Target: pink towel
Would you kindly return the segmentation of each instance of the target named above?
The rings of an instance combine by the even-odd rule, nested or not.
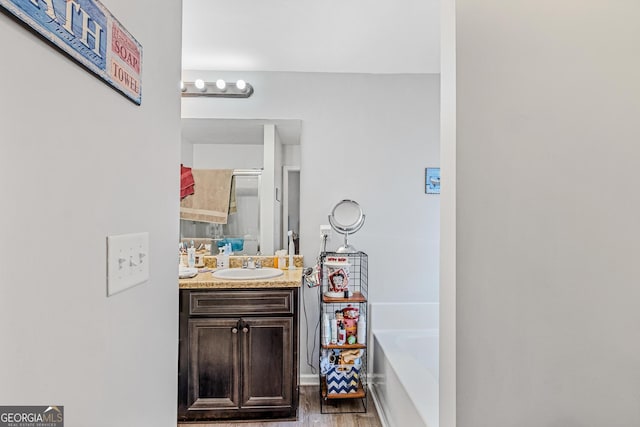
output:
[[[180,194],[180,200],[182,200],[186,197],[195,193],[195,184],[191,168],[185,167],[181,164],[181,171]]]

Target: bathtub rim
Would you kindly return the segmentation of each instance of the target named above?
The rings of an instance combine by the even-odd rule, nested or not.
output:
[[[435,405],[427,403],[425,408],[425,403],[416,401],[416,394],[410,392],[415,389],[414,385],[409,385],[401,380],[406,373],[399,374],[398,370],[395,365],[389,358],[389,349],[385,350],[385,345],[380,342],[380,337],[387,335],[384,339],[393,339],[399,334],[405,333],[414,335],[417,333],[431,338],[435,338],[439,347],[439,330],[435,328],[427,328],[423,329],[377,329],[372,332],[373,346],[373,357],[377,359],[376,342],[380,346],[385,358],[389,361],[389,365],[411,401],[413,407],[422,419],[425,425],[429,427],[437,427],[439,424],[439,379],[437,375],[426,368],[425,369],[434,386],[426,392],[432,395],[431,401],[435,401]],[[376,391],[374,385],[380,379],[378,374],[375,370],[375,360],[371,365],[371,384],[370,389],[374,398],[374,403],[379,412],[385,415],[380,417],[385,419],[385,423],[388,427],[388,416]],[[437,365],[439,370],[439,352],[436,350]]]

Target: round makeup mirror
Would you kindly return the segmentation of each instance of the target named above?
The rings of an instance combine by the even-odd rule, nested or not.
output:
[[[331,227],[337,232],[344,235],[344,245],[338,248],[336,252],[341,253],[345,253],[358,252],[355,248],[348,243],[348,235],[357,232],[364,225],[365,217],[359,204],[353,200],[345,199],[335,205],[328,217]]]

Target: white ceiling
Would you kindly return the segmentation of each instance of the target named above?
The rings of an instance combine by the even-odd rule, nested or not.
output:
[[[326,72],[373,73],[439,73],[439,0],[183,0],[183,69],[198,70]]]

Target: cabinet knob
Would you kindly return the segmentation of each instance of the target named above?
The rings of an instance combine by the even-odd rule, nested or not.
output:
[[[245,326],[243,329],[243,332],[246,333],[249,331],[248,327]]]
[[[234,334],[238,333],[238,329],[234,327],[235,328],[231,328],[233,329],[231,330],[233,334]]]

